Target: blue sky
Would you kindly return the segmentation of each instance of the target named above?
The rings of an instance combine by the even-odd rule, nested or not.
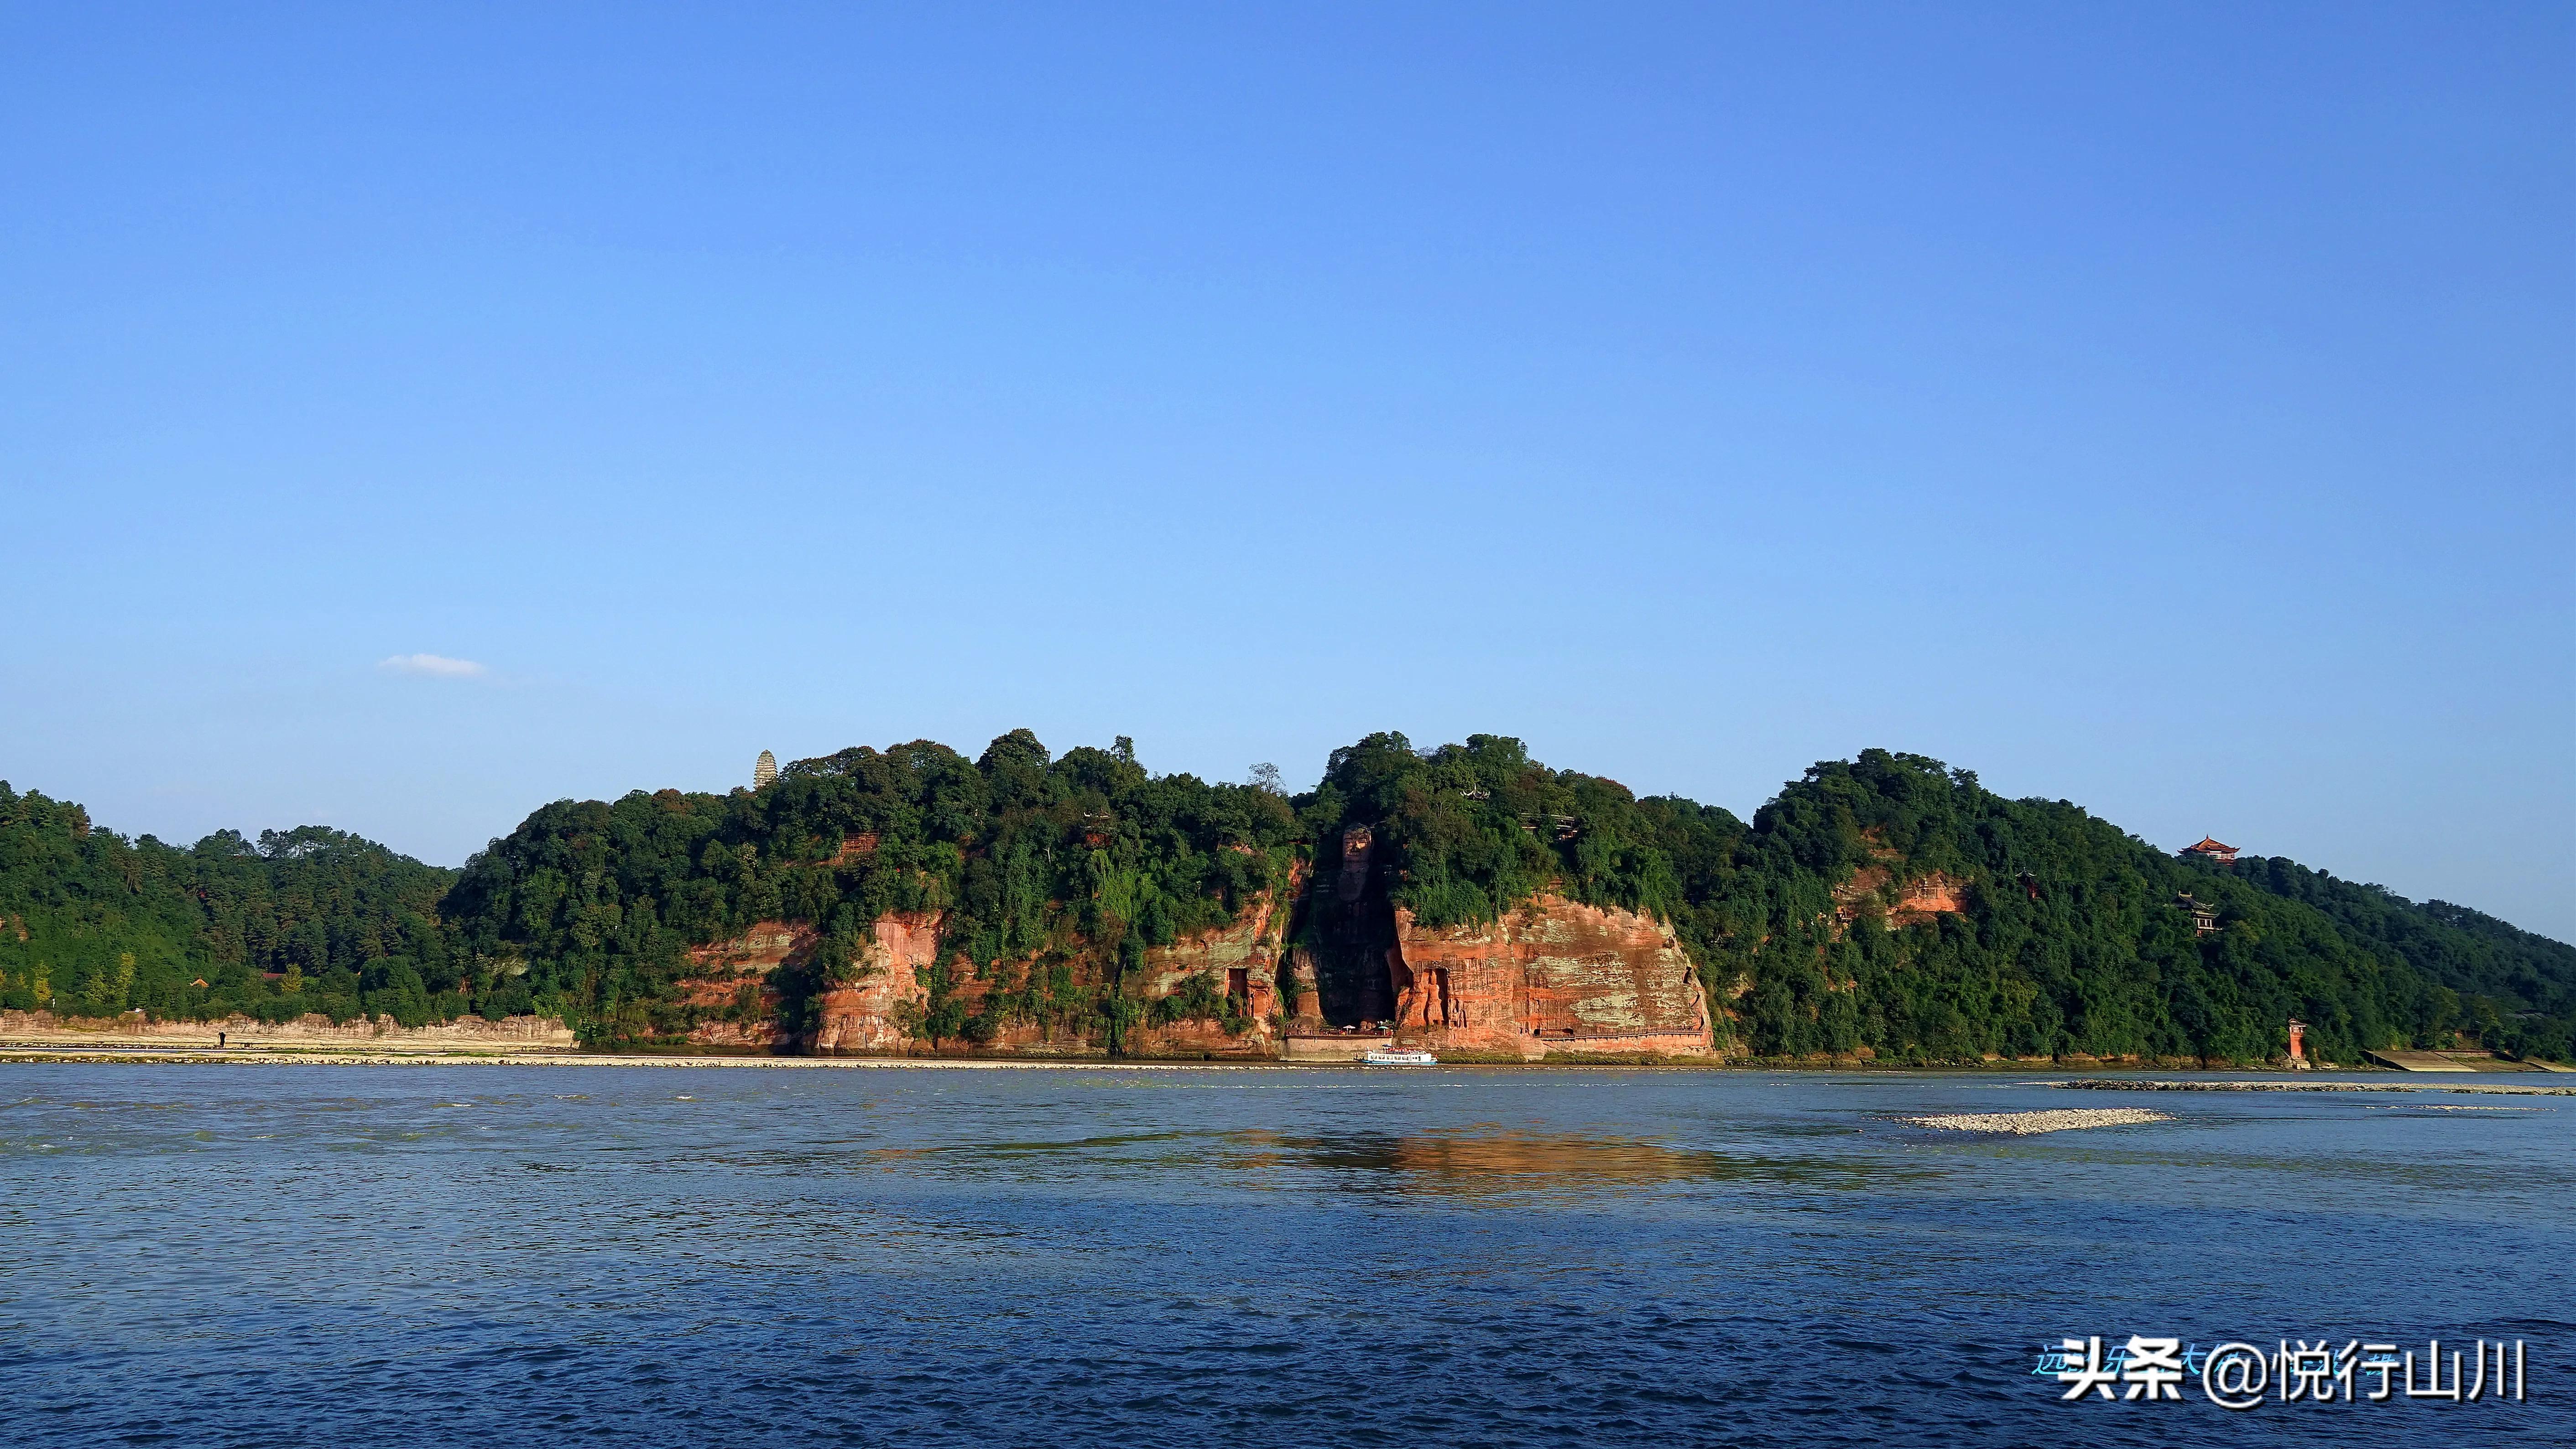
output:
[[[2009,794],[2072,799],[2164,846],[2220,838],[2576,938],[2576,14],[2566,7],[624,6],[0,7],[1,776],[166,838],[322,821],[452,864],[548,799],[746,782],[751,761],[930,736],[968,751],[1020,724],[1058,748],[1131,734],[1148,766],[1234,780],[1265,759],[1302,784],[1362,732],[1519,734],[1543,760],[1750,811],[1810,763],[1876,745],[1940,756]]]

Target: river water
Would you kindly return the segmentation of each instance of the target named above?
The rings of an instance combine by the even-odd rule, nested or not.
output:
[[[2576,1096],[2063,1092],[1992,1074],[1255,1069],[1095,1070],[114,1066],[0,1065],[0,1401],[19,1444],[1587,1444],[2576,1444]],[[2278,1403],[2229,1414],[2187,1381],[2181,1403],[2063,1401],[2037,1355],[2067,1335],[2311,1341],[2525,1341],[2527,1402]],[[2005,1139],[1927,1131],[1899,1116],[2074,1107],[2151,1106],[2180,1121]]]

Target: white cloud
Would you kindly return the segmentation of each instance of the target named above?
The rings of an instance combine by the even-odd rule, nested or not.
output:
[[[483,675],[487,667],[478,662],[424,653],[389,656],[380,662],[380,668],[402,673],[448,678],[462,678]]]

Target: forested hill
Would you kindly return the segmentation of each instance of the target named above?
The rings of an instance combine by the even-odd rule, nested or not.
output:
[[[479,959],[505,962],[596,1039],[667,1038],[696,1020],[679,985],[692,971],[686,950],[774,919],[810,923],[826,934],[815,958],[775,981],[790,1030],[816,994],[848,981],[875,920],[890,913],[940,913],[941,962],[929,975],[923,1036],[984,1040],[1012,1020],[1113,1040],[1137,1004],[1118,987],[1148,947],[1227,922],[1252,894],[1287,884],[1303,835],[1286,799],[1274,789],[1148,774],[1123,738],[1109,751],[1082,746],[1056,759],[1027,729],[996,738],[974,761],[931,741],[850,750],[789,764],[767,788],[722,795],[635,791],[613,803],[564,801],[545,807],[468,864],[447,906],[458,940]],[[983,1014],[969,1020],[954,986],[967,975],[984,978]]]
[[[2576,1021],[2576,947],[2525,931],[2480,912],[2436,899],[2418,904],[2378,886],[2345,881],[2279,857],[2241,857],[2224,871],[2276,896],[2305,903],[2332,917],[2350,938],[2406,962],[2460,997],[2459,1021],[2483,1041],[2557,1061],[2576,1055],[2568,1024]]]
[[[941,962],[927,974],[923,1035],[974,1041],[1027,1021],[1112,1040],[1140,1007],[1119,985],[1146,948],[1234,920],[1246,901],[1339,866],[1344,839],[1365,828],[1392,902],[1425,928],[1496,919],[1542,891],[1671,920],[1716,1006],[1722,1046],[1768,1058],[1868,1051],[1895,1062],[2053,1056],[2261,1059],[2279,1055],[2287,1019],[2305,1019],[2318,1055],[2460,1040],[2561,1060],[2576,1052],[2576,949],[2440,901],[2421,905],[2276,859],[2216,867],[2180,860],[2065,801],[2007,800],[1936,760],[1875,750],[1813,767],[1745,821],[1729,811],[1539,764],[1501,735],[1424,750],[1384,733],[1334,752],[1314,792],[1150,774],[1125,743],[1055,756],[1023,729],[969,758],[927,740],[794,762],[760,791],[647,793],[545,806],[454,873],[329,830],[214,835],[186,850],[91,829],[79,807],[0,788],[0,1003],[102,1014],[138,1005],[168,1016],[384,1011],[408,1021],[535,1010],[564,1015],[591,1041],[675,1039],[709,1010],[689,1002],[690,950],[774,919],[812,924],[824,944],[778,987],[782,1026],[852,972],[873,921],[891,912],[940,912]],[[980,977],[973,1020],[953,984]]]
[[[1516,740],[1486,735],[1423,752],[1390,733],[1335,752],[1318,795],[1301,801],[1328,858],[1339,852],[1338,832],[1360,825],[1392,855],[1391,899],[1427,925],[1492,919],[1544,886],[1591,903],[1651,911],[1675,922],[1740,1045],[1766,1058],[1869,1050],[1897,1061],[2081,1054],[2255,1060],[2281,1053],[2287,1019],[2303,1017],[2319,1054],[2349,1063],[2359,1047],[2441,1044],[2465,1029],[2488,1045],[2563,1059],[2576,1026],[2576,950],[2451,906],[2420,907],[2275,861],[2221,871],[2181,861],[2064,801],[2004,799],[1934,759],[1879,751],[1815,766],[1744,823],[1726,811],[1673,797],[1637,799],[1617,783],[1535,764]],[[2217,930],[2199,934],[2184,895],[2212,909]]]
[[[1934,760],[1869,751],[1855,761],[1820,764],[1759,813],[1736,858],[1736,876],[1705,894],[1727,936],[1720,972],[1740,964],[1753,985],[1744,1014],[1762,1045],[1812,1045],[1817,1034],[1856,1030],[1861,1040],[1946,1057],[1966,1041],[2006,1055],[2067,1052],[2250,1059],[2279,1053],[2285,1018],[2303,1017],[2319,1055],[2351,1062],[2358,1047],[2443,1044],[2465,1029],[2490,1046],[2556,1058],[2569,1053],[2576,951],[2525,952],[2507,966],[2495,945],[2470,926],[2381,896],[2378,916],[2354,901],[2337,910],[2273,887],[2270,871],[2222,871],[2177,859],[2064,801],[2004,800]],[[1904,885],[1933,871],[1959,883],[1957,913],[1905,912]],[[1824,912],[1837,884],[1853,927],[1838,931]],[[2211,910],[2216,930],[2198,934],[2185,895]],[[1886,884],[1856,897],[1853,884],[1883,870]],[[1862,929],[1883,908],[1899,930]],[[1846,1005],[1826,983],[1850,983]]]
[[[180,850],[148,836],[133,840],[94,827],[82,807],[0,784],[0,1007],[105,1017],[139,1007],[170,1018],[220,1017],[237,1011],[277,1021],[315,1010],[345,1021],[361,1011],[392,1015],[408,1025],[460,1016],[474,1001],[436,913],[457,872],[432,867],[351,835],[316,826],[262,833],[256,844],[227,829]]]

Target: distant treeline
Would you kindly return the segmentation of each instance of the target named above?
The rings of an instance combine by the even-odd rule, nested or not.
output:
[[[441,924],[440,903],[458,876],[347,834],[318,826],[263,832],[256,844],[227,829],[180,850],[148,836],[133,841],[93,827],[82,807],[0,785],[0,1007],[106,1017],[140,1007],[161,1017],[190,1019],[242,1013],[274,1021],[318,1011],[344,1021],[362,1013],[392,1016],[407,1025],[452,1019],[481,1005],[495,1016],[535,1009],[527,990],[485,992],[455,950],[456,932]]]
[[[1544,890],[1668,919],[1698,966],[1726,1044],[1774,1059],[1856,1052],[1910,1063],[2071,1054],[2249,1061],[2280,1055],[2288,1018],[2305,1019],[2314,1054],[2349,1062],[2361,1047],[2438,1046],[2460,1040],[2561,1060],[2576,1046],[2576,949],[2441,901],[2420,905],[2275,858],[2215,866],[2177,859],[2064,801],[2007,800],[1933,759],[1878,751],[1815,766],[1745,822],[1725,810],[1536,764],[1516,739],[1482,735],[1427,751],[1384,733],[1334,752],[1317,790],[1290,798],[1269,771],[1245,785],[1147,773],[1125,741],[1056,758],[1025,729],[997,739],[974,761],[929,741],[795,762],[762,790],[549,804],[453,872],[317,826],[246,840],[226,831],[185,850],[93,830],[79,807],[0,789],[0,1001],[103,1016],[138,1006],[170,1016],[388,1013],[405,1022],[538,1010],[564,1015],[592,1042],[673,1039],[711,1012],[781,1012],[796,1030],[818,994],[858,973],[870,923],[890,912],[943,911],[942,947],[915,1030],[926,1037],[984,1040],[1016,1021],[1116,1040],[1146,1009],[1125,986],[1147,947],[1230,921],[1249,899],[1287,886],[1301,862],[1331,873],[1353,828],[1369,830],[1389,899],[1425,927],[1495,919]],[[770,1002],[707,1008],[683,1000],[690,950],[773,919],[812,923],[824,945]],[[1907,910],[1907,890],[1936,876],[1956,910]],[[2201,933],[2186,895],[2215,920]]]

